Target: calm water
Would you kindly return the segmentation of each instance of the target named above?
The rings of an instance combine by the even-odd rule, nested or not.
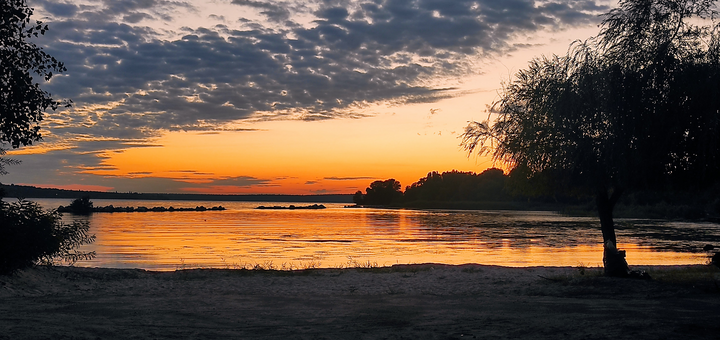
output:
[[[65,215],[64,221],[89,220],[92,232],[97,236],[96,242],[84,249],[98,252],[95,260],[79,262],[77,266],[171,270],[182,268],[208,267],[231,268],[256,265],[300,268],[309,266],[334,267],[363,264],[386,265],[431,262],[453,264],[475,263],[510,266],[575,266],[580,265],[597,266],[602,264],[602,239],[596,218],[569,217],[549,212],[413,210],[378,209],[347,209],[341,204],[326,204],[327,210],[255,210],[258,205],[307,205],[298,203],[93,200],[95,206],[194,207],[200,205],[207,207],[223,205],[226,211],[186,212],[96,213],[88,217]],[[621,249],[627,250],[629,263],[633,265],[706,263],[708,254],[700,249],[707,243],[720,245],[720,225],[709,223],[685,223],[651,220],[619,220],[618,237]],[[34,199],[44,207],[49,208],[70,204],[70,200]]]

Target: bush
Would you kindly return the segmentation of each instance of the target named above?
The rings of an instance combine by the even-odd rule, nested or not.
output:
[[[95,236],[88,234],[89,226],[88,222],[77,222],[67,225],[61,222],[61,214],[55,211],[43,211],[37,203],[21,200],[17,202],[11,203],[0,201],[0,274],[11,274],[17,270],[39,264],[51,265],[58,261],[74,264],[77,260],[90,259],[95,256],[95,252],[80,252],[74,249],[78,246],[94,242]]]
[[[69,206],[70,211],[74,214],[85,215],[90,215],[93,211],[93,204],[90,200],[89,196],[83,196],[83,197],[75,199]]]

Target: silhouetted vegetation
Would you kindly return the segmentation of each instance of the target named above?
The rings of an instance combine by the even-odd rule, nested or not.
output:
[[[10,274],[19,269],[38,264],[52,264],[58,261],[63,261],[71,264],[82,259],[89,259],[94,257],[94,252],[85,253],[75,250],[78,246],[94,242],[94,237],[88,234],[89,226],[87,222],[77,222],[67,225],[62,223],[60,213],[53,211],[44,211],[34,202],[21,200],[17,202],[11,203],[0,201],[0,274]]]
[[[53,75],[66,70],[62,63],[46,53],[39,47],[29,40],[44,35],[49,27],[31,19],[34,10],[27,6],[26,0],[6,0],[0,3],[0,156],[6,155],[2,145],[9,145],[13,148],[29,145],[41,139],[41,130],[39,124],[48,108],[54,110],[61,106],[70,106],[70,102],[53,100],[49,93],[40,88],[40,82],[35,76],[49,82]],[[94,236],[88,236],[88,224],[77,222],[67,226],[62,223],[58,212],[43,211],[37,204],[21,200],[15,203],[0,202],[0,274],[7,274],[28,266],[40,263],[51,264],[58,259],[72,263],[80,259],[92,257],[94,253],[83,253],[73,250],[78,246],[92,241]],[[16,161],[0,157],[0,175],[5,173],[5,166],[16,163]]]
[[[624,193],[635,191],[692,192],[710,187],[720,179],[720,89],[720,33],[716,24],[717,12],[714,0],[622,0],[617,8],[605,15],[598,37],[574,44],[565,56],[542,57],[531,61],[528,68],[519,72],[515,80],[505,86],[501,98],[492,108],[498,115],[495,121],[473,122],[465,129],[463,144],[470,152],[491,153],[495,159],[537,184],[532,190],[552,195],[558,193],[594,196],[605,245],[617,245],[613,217],[614,208]]]
[[[586,216],[597,215],[597,209],[594,197],[588,194],[554,191],[542,191],[537,187],[544,186],[550,187],[543,176],[535,176],[529,179],[515,170],[508,175],[503,174],[500,169],[489,169],[481,173],[453,171],[439,173],[434,171],[407,187],[401,198],[397,198],[385,206],[414,208],[437,209],[502,210],[549,210],[577,216]],[[711,187],[701,191],[634,191],[622,197],[618,202],[615,211],[618,217],[688,220],[720,221],[720,187]],[[355,195],[355,203],[362,206],[363,193],[359,190]]]
[[[63,63],[50,56],[29,39],[44,35],[48,28],[39,21],[30,20],[34,10],[27,6],[26,0],[4,0],[0,5],[0,116],[0,142],[8,143],[13,148],[31,144],[41,138],[39,122],[43,119],[43,114],[49,109],[54,110],[61,106],[70,106],[70,101],[55,101],[49,93],[40,88],[40,82],[35,77],[48,81],[56,74],[66,71]],[[14,162],[0,157],[0,173],[4,173],[4,166]],[[0,156],[6,153],[0,147]]]
[[[363,196],[361,192],[357,192],[354,196],[353,199],[356,204],[363,205],[389,205],[393,203],[400,203],[403,197],[403,195],[400,182],[394,179],[388,179],[384,181],[373,181],[367,189],[366,187],[366,192]]]
[[[400,183],[393,179],[373,182],[368,189],[371,194],[371,200],[367,199],[368,195],[359,191],[354,194],[354,202],[359,205],[370,206],[380,206],[424,208],[471,209],[502,210],[557,210],[557,198],[548,196],[528,196],[512,189],[512,176],[505,175],[501,169],[492,168],[486,170],[479,174],[472,172],[465,172],[454,170],[441,173],[434,171],[407,187],[404,192],[400,192]],[[577,204],[583,204],[587,202],[575,198],[562,201]],[[375,199],[379,193],[384,193],[386,198],[382,200]]]
[[[74,214],[83,215],[90,215],[93,211],[93,204],[90,200],[90,196],[85,196],[76,199],[64,210],[58,209],[59,212],[69,212]]]
[[[400,190],[401,184],[393,179],[372,182],[364,194],[360,191],[356,192],[353,199],[356,204],[366,206],[382,206],[428,208],[479,209],[522,209],[530,206],[524,202],[525,197],[511,197],[506,188],[507,177],[502,170],[492,168],[479,174],[454,170],[447,172],[430,172],[427,176],[408,186],[404,192]]]
[[[505,190],[505,182],[507,178],[501,169],[492,168],[480,173],[453,171],[440,173],[436,172],[431,172],[425,177],[407,187],[404,194],[404,202],[425,201],[435,201],[439,202],[446,201],[507,201],[511,199]]]

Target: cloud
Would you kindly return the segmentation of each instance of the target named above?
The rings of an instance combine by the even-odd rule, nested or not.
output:
[[[521,48],[516,38],[548,30],[557,30],[598,23],[597,14],[609,9],[602,1],[464,0],[292,0],[286,1],[234,0],[221,3],[238,11],[202,12],[204,7],[221,4],[214,2],[154,0],[28,0],[50,29],[38,42],[51,55],[64,62],[68,70],[42,86],[56,97],[73,99],[74,108],[47,114],[43,125],[46,147],[29,152],[46,153],[37,158],[29,154],[12,156],[25,162],[1,180],[12,183],[22,172],[22,183],[41,183],[64,174],[67,184],[77,184],[96,175],[75,172],[113,172],[101,162],[107,154],[139,146],[154,147],[148,141],[168,130],[227,131],[250,131],[254,129],[232,129],[233,123],[280,119],[315,120],[364,117],[363,109],[372,104],[430,103],[462,94],[456,89],[435,84],[479,71],[475,65],[476,59]],[[139,173],[125,179],[108,176],[94,184],[134,191],[173,190],[195,187],[183,177],[158,179]],[[243,188],[249,185],[274,185],[271,180],[240,177],[223,179],[212,185]],[[365,177],[328,178],[323,180],[373,180]],[[194,14],[205,21],[184,20]]]
[[[589,1],[535,3],[527,0],[492,1],[459,0],[453,1],[425,0],[331,1],[300,3],[251,0],[233,0],[234,5],[259,9],[271,21],[284,23],[278,28],[268,28],[257,21],[249,28],[214,25],[184,29],[184,36],[164,40],[160,31],[137,23],[146,20],[176,20],[172,16],[174,8],[193,9],[187,2],[155,0],[105,0],[91,7],[42,0],[37,2],[45,11],[53,14],[46,51],[66,63],[68,72],[53,79],[46,87],[54,95],[75,100],[75,108],[54,131],[71,133],[88,128],[98,135],[122,138],[140,138],[158,130],[203,130],[232,121],[247,119],[295,119],[314,120],[357,116],[357,109],[376,102],[410,103],[431,102],[452,96],[451,88],[437,88],[427,85],[432,79],[459,76],[473,71],[472,58],[479,54],[497,53],[513,47],[509,42],[518,34],[531,33],[546,28],[567,27],[595,22],[597,13],[606,8]],[[303,11],[314,17],[309,26],[292,22],[293,15]]]
[[[55,2],[53,1],[43,0],[41,1],[36,1],[36,3],[42,4],[43,8],[47,11],[54,16],[61,17],[71,17],[75,15],[79,9],[79,7],[71,3]]]
[[[254,8],[261,9],[261,14],[267,16],[268,20],[275,22],[281,22],[285,21],[289,19],[291,14],[287,7],[277,4],[277,2],[269,2],[246,0],[232,0],[232,4]]]
[[[47,183],[51,178],[54,183],[59,185],[74,184],[82,184],[86,181],[90,182],[93,176],[85,174],[77,173],[79,169],[85,168],[100,167],[101,158],[96,154],[78,152],[72,149],[66,149],[49,152],[40,156],[34,155],[14,155],[10,157],[21,161],[21,163],[8,169],[8,174],[1,177],[2,183]],[[105,185],[93,180],[91,184],[101,185]]]
[[[170,20],[172,19],[171,13],[178,8],[195,9],[190,3],[183,1],[149,0],[97,0],[87,3],[87,2],[67,0],[62,2],[50,0],[28,0],[29,5],[44,14],[49,14],[56,21],[63,19],[80,20],[89,23],[93,23],[119,21],[123,21],[129,18],[128,22],[137,23],[138,19],[147,19]]]
[[[138,12],[133,12],[123,16],[123,20],[124,22],[133,23],[137,23],[145,19],[153,19],[153,16],[146,13]]]
[[[170,193],[179,193],[188,191],[197,192],[218,192],[231,193],[250,188],[274,186],[276,179],[266,179],[247,176],[240,176],[219,178],[213,174],[199,172],[191,170],[181,171],[163,176],[148,172],[136,172],[125,175],[113,175],[117,169],[100,164],[102,158],[98,158],[96,154],[82,154],[67,149],[46,154],[41,157],[32,157],[32,155],[22,155],[12,156],[13,159],[19,159],[21,163],[8,168],[9,173],[2,177],[2,183],[27,184],[34,185],[51,181],[53,187],[67,187],[80,188],[84,186],[94,186],[108,191]]]
[[[213,180],[210,184],[213,186],[222,186],[245,187],[271,185],[273,181],[269,179],[260,179],[252,177],[246,176],[239,176],[233,177]]]
[[[360,176],[362,177],[326,177],[322,178],[325,180],[344,181],[364,180],[368,180],[377,179],[373,177]]]

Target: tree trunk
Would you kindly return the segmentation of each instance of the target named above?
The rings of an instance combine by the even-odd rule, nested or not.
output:
[[[616,245],[617,244],[615,231],[613,217],[613,212],[615,204],[619,198],[620,194],[617,190],[613,191],[611,196],[608,191],[604,189],[597,191],[596,198],[596,203],[601,224],[601,229],[603,237],[603,243],[605,244],[609,241]]]
[[[601,225],[601,229],[603,237],[604,251],[603,261],[605,274],[609,276],[620,276],[624,277],[629,275],[629,269],[625,257],[625,252],[617,250],[617,242],[613,217],[613,210],[623,191],[622,189],[614,189],[611,193],[606,189],[600,189],[596,195],[596,202]]]

